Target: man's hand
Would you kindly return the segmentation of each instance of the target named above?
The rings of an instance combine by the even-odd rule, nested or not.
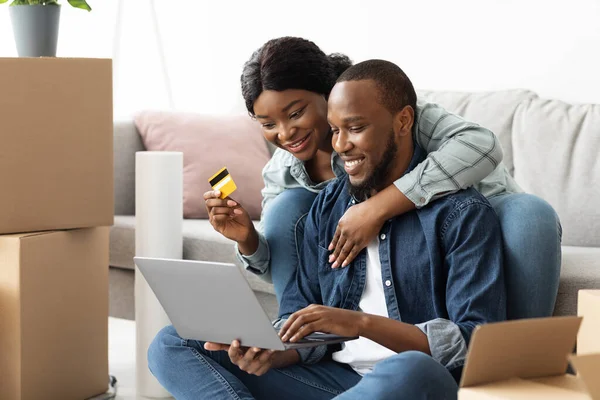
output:
[[[246,210],[235,201],[229,198],[221,199],[219,197],[221,193],[218,191],[209,191],[204,194],[205,202],[209,217],[209,220],[214,229],[224,236],[241,244],[248,242],[252,235],[256,233],[251,220]]]
[[[249,348],[241,347],[239,341],[235,340],[229,345],[207,342],[203,345],[205,349],[211,351],[227,351],[230,358],[231,362],[247,373],[259,376],[263,375],[270,370],[273,364],[273,356],[278,351],[270,350],[265,350],[254,347]]]
[[[361,326],[365,314],[361,312],[313,304],[293,314],[286,320],[279,333],[283,341],[288,341],[293,342],[302,338],[314,332],[322,332],[335,334],[343,336],[359,336]]]
[[[332,268],[345,267],[352,262],[357,255],[375,238],[381,229],[385,221],[379,216],[377,211],[372,208],[370,204],[364,202],[353,206],[348,209],[339,221],[333,238],[327,250],[333,251],[329,258],[329,262],[333,263]]]

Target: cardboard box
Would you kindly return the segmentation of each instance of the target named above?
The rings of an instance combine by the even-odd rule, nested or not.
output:
[[[112,61],[107,59],[23,58],[0,58],[0,234],[113,225],[114,207],[113,190],[113,142]]]
[[[0,236],[0,400],[65,399],[82,400],[106,391],[108,387],[108,227]]]
[[[580,290],[578,293],[578,315],[583,317],[582,325],[579,331],[577,345],[577,354],[580,355],[600,353],[600,290]],[[600,371],[599,378],[600,380]]]
[[[579,317],[556,317],[513,321],[485,325],[476,328],[471,339],[470,347],[461,382],[458,396],[459,400],[485,399],[536,400],[572,400],[579,399],[600,400],[600,354],[581,356],[568,355],[574,350],[577,334],[581,321]],[[565,374],[570,358],[572,366],[578,371],[578,376]]]

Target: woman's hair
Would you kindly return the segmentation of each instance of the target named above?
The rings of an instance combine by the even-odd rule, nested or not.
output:
[[[241,80],[242,93],[249,113],[254,116],[253,106],[256,100],[264,90],[270,90],[281,91],[289,89],[300,89],[322,94],[327,98],[337,79],[352,63],[348,57],[342,54],[335,53],[328,56],[313,42],[305,39],[294,37],[282,37],[269,41],[256,51],[244,65]]]

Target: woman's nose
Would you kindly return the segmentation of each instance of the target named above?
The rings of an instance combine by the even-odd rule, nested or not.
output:
[[[280,141],[285,142],[290,140],[295,137],[293,136],[296,134],[297,130],[294,126],[285,125],[284,124],[279,131],[279,137]]]

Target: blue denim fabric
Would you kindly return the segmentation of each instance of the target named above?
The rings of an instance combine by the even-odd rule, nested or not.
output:
[[[558,216],[552,207],[545,201],[531,194],[520,193],[516,194],[504,194],[492,197],[489,200],[499,217],[503,236],[505,275],[507,290],[507,315],[509,319],[547,317],[552,315],[558,291],[561,265],[561,244],[562,230]]]
[[[464,349],[476,325],[506,319],[506,293],[502,260],[502,239],[498,217],[487,200],[474,189],[468,189],[447,196],[419,209],[389,220],[381,229],[379,249],[386,301],[390,318],[418,326],[427,334],[433,357],[455,374],[462,369],[465,355]],[[349,195],[347,179],[338,178],[319,194],[307,217],[300,257],[300,265],[294,285],[286,289],[281,302],[280,318],[284,319],[294,312],[312,304],[320,304],[357,311],[366,280],[366,251],[362,251],[347,268],[332,269],[328,259],[329,253],[327,247],[332,238],[339,220],[355,200]],[[308,363],[318,362],[325,352],[321,347],[299,351],[303,362]],[[422,153],[417,146],[409,171],[418,163]],[[459,329],[464,343],[455,342]]]
[[[209,399],[213,400],[248,399],[268,400],[277,399],[295,400],[316,399],[363,400],[367,399],[380,400],[410,400],[429,399],[434,400],[456,399],[458,386],[448,371],[430,357],[420,352],[404,352],[376,364],[373,372],[363,378],[347,365],[328,360],[312,365],[295,365],[285,368],[271,370],[261,377],[247,374],[231,363],[226,352],[213,352],[205,350],[202,342],[182,339],[171,325],[159,332],[150,347],[148,354],[149,368],[161,384],[178,400],[188,400]]]
[[[562,230],[557,214],[547,202],[533,195],[522,193],[505,193],[488,199],[499,217],[502,233],[505,276],[507,291],[507,319],[547,317],[552,315],[558,291],[561,265],[561,242]],[[289,189],[273,200],[274,209],[269,209],[264,231],[269,232],[269,243],[275,243],[272,250],[271,264],[275,265],[273,283],[279,300],[284,287],[295,277],[298,263],[297,243],[301,243],[303,239],[305,216],[313,202],[315,194],[303,189]]]
[[[298,250],[303,238],[304,217],[309,211],[317,194],[302,188],[287,189],[271,201],[264,214],[264,235],[268,242],[271,256],[270,263],[274,268],[270,268],[271,277],[278,301],[280,301],[283,292],[287,286],[293,283],[298,267]]]

